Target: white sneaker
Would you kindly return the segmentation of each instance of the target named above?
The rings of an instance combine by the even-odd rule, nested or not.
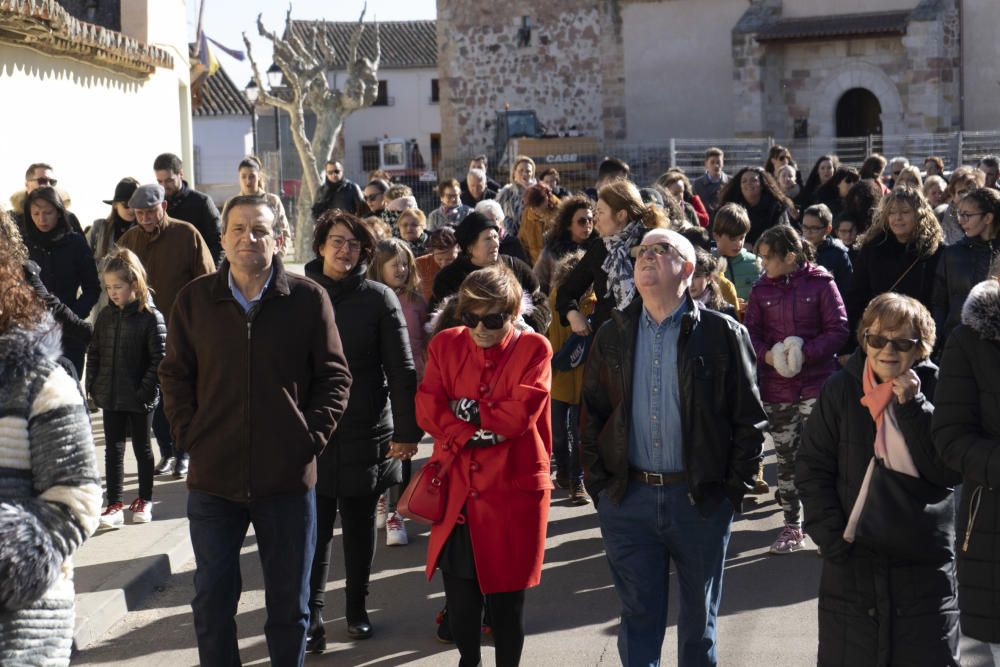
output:
[[[385,527],[387,522],[386,505],[385,495],[384,494],[379,497],[376,509],[376,529],[381,529]]]
[[[129,508],[132,513],[132,523],[149,523],[152,519],[152,502],[140,498],[136,498]]]
[[[408,537],[404,523],[403,517],[397,512],[389,513],[386,523],[386,542],[387,546],[404,546],[408,544]]]
[[[124,525],[124,505],[120,502],[109,504],[102,513],[100,519],[100,526],[106,528],[112,528],[116,529]]]

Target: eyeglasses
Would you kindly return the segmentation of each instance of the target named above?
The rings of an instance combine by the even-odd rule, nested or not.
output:
[[[364,196],[365,201],[370,202],[377,200],[381,195],[382,197],[382,193],[376,193],[374,194],[368,194]]]
[[[325,173],[332,174],[341,174],[342,172],[342,170],[329,170]]]
[[[481,322],[487,330],[497,330],[502,329],[509,316],[505,313],[492,313],[480,316],[474,314],[470,312],[466,312],[461,315],[461,322],[470,329],[476,329]]]
[[[657,258],[665,255],[672,249],[677,255],[683,259],[678,250],[669,244],[663,243],[657,243],[655,244],[634,246],[630,251],[631,257],[636,258],[644,256],[647,252],[651,251]]]
[[[349,240],[342,237],[335,236],[331,236],[327,238],[329,244],[334,250],[339,250],[345,247],[345,244],[350,252],[359,252],[361,248],[361,242],[356,240]]]
[[[966,212],[958,212],[957,217],[959,220],[964,221],[983,216],[986,212],[978,212],[974,213]]]
[[[586,226],[593,223],[594,219],[593,216],[585,216],[587,217],[582,217],[574,221],[574,225],[575,224],[582,226]]]
[[[920,341],[920,339],[896,338],[891,339],[878,334],[873,334],[866,330],[864,334],[864,340],[866,345],[874,349],[882,349],[889,344],[898,352],[907,352],[912,350]]]
[[[444,193],[445,194],[441,197],[444,199],[457,199],[459,195],[456,192],[451,191]]]
[[[40,186],[56,186],[58,182],[58,179],[45,177],[38,177],[40,178],[30,179],[32,182],[36,182]]]

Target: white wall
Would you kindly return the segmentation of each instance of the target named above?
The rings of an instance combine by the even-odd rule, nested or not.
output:
[[[783,18],[814,17],[854,13],[867,13],[884,11],[913,9],[917,4],[917,0],[879,0],[875,2],[867,0],[783,0]]]
[[[195,167],[198,174],[198,189],[209,194],[220,205],[224,200],[238,191],[237,165],[242,158],[252,153],[252,130],[250,116],[215,116],[211,117],[195,117],[193,121],[195,152]]]
[[[383,70],[378,71],[378,79],[387,81],[387,96],[395,99],[392,106],[364,108],[351,114],[347,119],[344,126],[345,168],[350,179],[363,184],[367,175],[361,168],[361,144],[376,141],[384,136],[410,138],[416,138],[427,167],[431,167],[430,134],[441,132],[441,121],[438,103],[431,104],[431,80],[439,77],[436,69]],[[334,75],[334,85],[342,86],[344,79],[343,72]]]
[[[0,198],[6,206],[11,193],[24,188],[24,169],[33,162],[47,162],[54,165],[59,184],[72,198],[72,209],[86,228],[93,219],[106,216],[109,209],[101,200],[110,198],[119,179],[130,175],[145,183],[154,181],[152,162],[159,152],[182,149],[182,118],[178,95],[179,85],[177,71],[160,68],[149,80],[139,80],[67,58],[47,56],[18,46],[0,44],[0,87],[6,99],[20,102],[0,105],[0,126],[7,128],[2,141],[4,159],[0,163]],[[187,80],[187,62],[174,62]]]
[[[667,3],[626,3],[623,9],[623,37],[625,56],[625,81],[628,142],[660,141],[673,137],[727,137],[733,135],[733,69],[731,53],[731,30],[748,7],[746,0],[712,0],[710,8],[704,0],[677,0]]]
[[[996,35],[997,27],[1000,23],[1000,3],[995,0],[963,0],[962,49],[964,83],[964,128],[968,130],[1000,130],[1000,61],[1000,53],[997,48]]]

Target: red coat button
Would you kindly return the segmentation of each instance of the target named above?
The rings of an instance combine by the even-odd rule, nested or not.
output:
[[[479,391],[480,395],[486,395],[489,390],[489,387],[485,384],[481,384],[479,387]]]
[[[476,499],[480,496],[478,491],[474,489],[470,491],[469,496],[474,499]]]
[[[470,466],[470,470],[473,472],[477,472],[481,470],[481,467],[479,463],[475,462],[473,462]]]
[[[487,407],[492,408],[490,409],[495,408],[496,404],[495,403],[491,401],[487,403]]]
[[[450,445],[443,445],[442,447],[443,451],[450,451]]]
[[[486,369],[493,369],[495,366],[494,362],[487,360],[484,365]]]

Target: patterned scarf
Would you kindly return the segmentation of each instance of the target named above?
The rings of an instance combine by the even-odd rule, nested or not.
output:
[[[601,267],[607,274],[607,285],[608,293],[613,297],[616,309],[623,310],[631,303],[635,295],[634,268],[629,252],[631,248],[639,244],[643,236],[647,230],[640,219],[632,222],[615,234],[602,239],[608,254]]]

